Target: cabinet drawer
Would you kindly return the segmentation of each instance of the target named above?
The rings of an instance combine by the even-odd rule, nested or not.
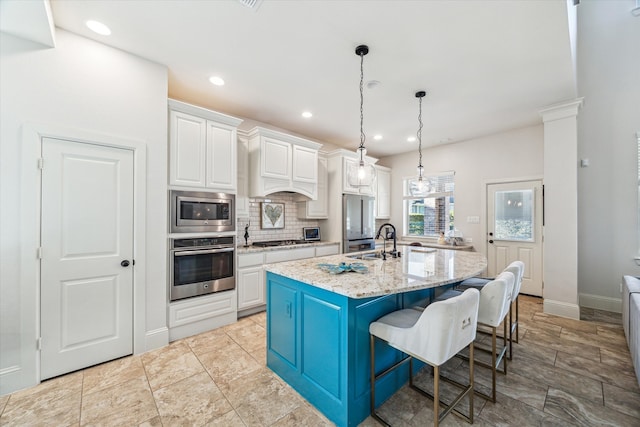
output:
[[[319,246],[315,248],[316,250],[316,256],[323,256],[334,255],[339,254],[339,245],[335,245]]]
[[[169,307],[169,327],[176,327],[234,312],[237,305],[237,297],[235,291],[225,291],[206,296],[171,303]]]
[[[272,263],[302,259],[307,258],[311,258],[315,256],[315,247],[307,247],[305,248],[294,249],[286,250],[265,252],[265,263]]]
[[[262,265],[263,263],[264,255],[261,251],[260,253],[246,254],[239,254],[237,263],[238,263],[237,267],[239,268]]]

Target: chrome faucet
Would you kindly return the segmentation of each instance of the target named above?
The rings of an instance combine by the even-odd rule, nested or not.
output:
[[[397,247],[396,228],[390,223],[385,223],[380,226],[375,238],[379,239],[382,233],[382,229],[386,227],[385,232],[383,238],[383,250],[382,254],[384,259],[386,260],[386,242],[389,238],[389,234],[391,233],[393,238],[393,250],[390,252],[391,256],[395,258],[400,257],[400,252],[398,252]],[[389,227],[394,230],[391,232],[389,231]]]

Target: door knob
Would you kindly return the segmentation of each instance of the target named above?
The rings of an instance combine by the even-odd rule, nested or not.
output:
[[[493,240],[489,240],[489,244],[490,242],[491,244],[495,242]]]
[[[493,232],[489,232],[489,235],[492,236],[493,236]]]
[[[124,260],[122,261],[121,261],[120,265],[123,267],[128,267],[130,264],[129,260]]]

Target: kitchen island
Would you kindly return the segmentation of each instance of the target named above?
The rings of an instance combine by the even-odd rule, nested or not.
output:
[[[266,265],[267,279],[267,365],[338,426],[356,426],[369,415],[369,388],[370,356],[368,327],[371,322],[390,312],[410,306],[419,301],[431,299],[436,288],[454,284],[485,271],[487,263],[484,255],[474,252],[444,250],[406,246],[400,249],[401,257],[384,260],[377,258],[354,259],[345,254]],[[376,397],[378,406],[408,381],[408,365],[378,381]],[[376,345],[376,372],[380,372],[403,357],[400,352],[378,341]],[[359,262],[368,267],[367,273],[350,272],[331,274],[320,268],[319,264],[352,264]]]

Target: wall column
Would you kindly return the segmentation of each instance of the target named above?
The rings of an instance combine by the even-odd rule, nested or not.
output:
[[[544,312],[552,314],[576,319],[580,319],[580,308],[578,302],[578,261],[577,172],[578,163],[577,148],[577,115],[582,103],[582,97],[543,108],[540,112],[544,125],[544,197],[543,284]]]

